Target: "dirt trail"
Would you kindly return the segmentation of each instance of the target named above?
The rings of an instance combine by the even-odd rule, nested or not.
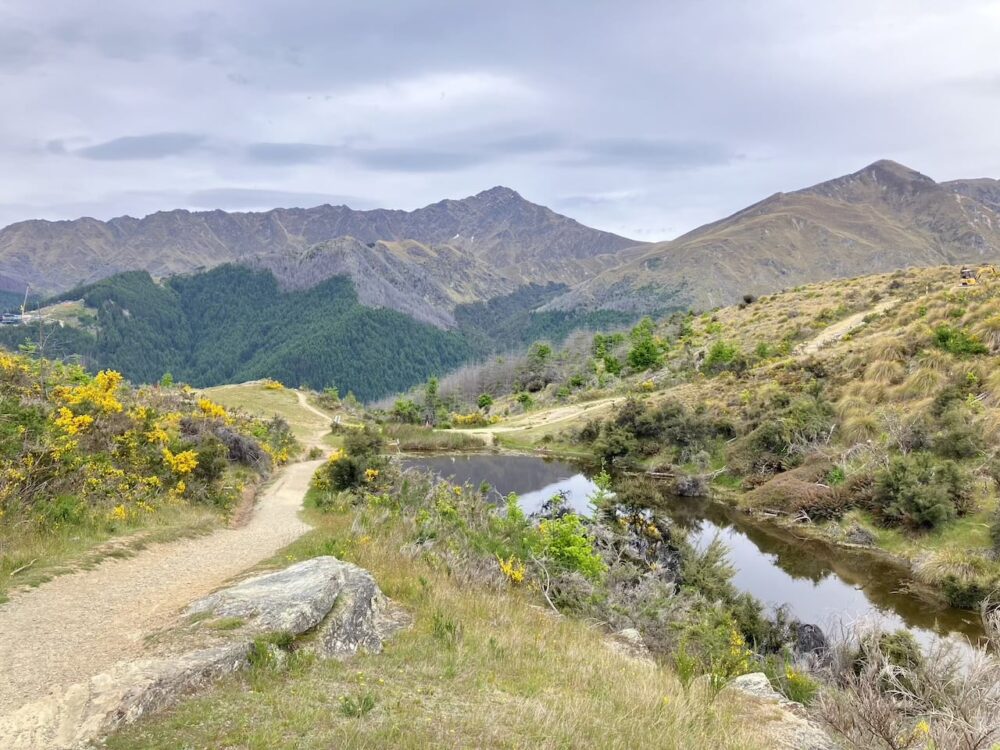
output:
[[[182,607],[278,551],[310,528],[298,515],[310,478],[322,461],[297,463],[285,468],[276,481],[265,489],[252,519],[239,529],[221,529],[205,537],[153,546],[128,559],[109,559],[92,570],[61,576],[31,591],[18,594],[0,608],[0,716],[24,704],[102,672],[121,660],[138,657],[143,651],[143,638],[168,623]]]
[[[290,464],[261,493],[252,518],[242,527],[220,529],[204,537],[152,546],[127,559],[108,559],[93,569],[61,576],[35,589],[15,594],[0,610],[0,717],[32,701],[108,670],[114,663],[141,656],[145,637],[167,625],[185,605],[270,556],[311,528],[298,516],[309,481],[322,460]],[[329,425],[329,417],[308,404],[300,392],[299,402]],[[327,429],[317,426],[315,440],[306,443],[318,445]]]
[[[882,302],[867,310],[854,314],[827,327],[816,337],[798,347],[795,353],[804,354],[814,354],[825,346],[839,340],[863,324],[866,316],[881,314],[897,304],[900,300],[890,299]]]
[[[599,412],[626,398],[623,394],[581,403],[568,405],[528,414],[510,421],[500,426],[464,429],[452,429],[451,432],[471,434],[482,438],[488,446],[493,446],[497,434],[523,431],[542,426],[552,426],[577,419],[584,415],[594,417]]]
[[[321,426],[318,426],[316,432],[312,437],[312,445],[322,446],[323,438],[328,434],[330,430],[329,426],[332,419],[330,415],[313,406],[309,403],[305,394],[301,391],[296,390],[295,392],[300,406],[307,411],[318,417],[321,421]]]

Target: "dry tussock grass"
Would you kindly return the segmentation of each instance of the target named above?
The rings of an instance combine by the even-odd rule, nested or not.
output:
[[[900,362],[875,360],[866,368],[864,377],[866,381],[882,385],[893,385],[899,383],[903,378],[905,374],[905,368]]]

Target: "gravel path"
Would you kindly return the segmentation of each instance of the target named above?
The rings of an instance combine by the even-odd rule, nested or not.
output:
[[[890,299],[879,303],[870,309],[852,315],[827,327],[816,337],[798,347],[797,353],[804,354],[814,354],[824,347],[841,339],[863,324],[866,317],[870,315],[879,315],[897,304],[900,300]]]
[[[120,660],[138,657],[143,650],[143,638],[168,623],[182,607],[281,549],[310,528],[298,516],[311,477],[322,461],[312,461],[288,465],[262,493],[251,521],[239,528],[218,530],[205,537],[152,546],[127,559],[110,559],[91,570],[61,576],[33,590],[16,595],[0,608],[0,715],[104,671]]]

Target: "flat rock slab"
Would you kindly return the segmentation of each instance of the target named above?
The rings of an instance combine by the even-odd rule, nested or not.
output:
[[[807,717],[803,706],[787,699],[775,690],[764,673],[750,673],[735,678],[726,685],[726,690],[738,691],[752,700],[761,710],[755,712],[757,720],[766,721],[770,735],[775,739],[774,750],[840,750],[823,728]]]
[[[188,617],[206,615],[217,618],[229,617],[240,618],[250,628],[258,632],[287,632],[297,636],[316,627],[332,609],[349,578],[354,578],[361,569],[332,557],[327,556],[309,559],[277,572],[262,574],[216,592],[193,603],[184,613]]]
[[[196,617],[195,627],[217,618],[239,618],[240,627],[213,636],[223,641],[210,647],[186,648],[183,637],[160,645],[166,651],[155,658],[120,662],[108,671],[0,717],[0,749],[5,750],[66,750],[85,746],[90,741],[176,702],[182,696],[247,666],[254,637],[263,633],[286,632],[295,636],[316,633],[304,646],[323,658],[345,658],[360,651],[380,653],[385,639],[411,622],[407,614],[383,595],[370,573],[357,566],[326,556],[303,561],[280,571],[258,575],[218,591],[191,604],[183,614],[189,619]]]

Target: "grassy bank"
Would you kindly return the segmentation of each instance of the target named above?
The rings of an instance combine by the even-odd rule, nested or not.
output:
[[[374,528],[360,522],[358,514],[349,504],[323,512],[312,507],[306,515],[316,529],[289,547],[273,562],[282,564],[322,554],[333,554],[371,570],[384,592],[411,612],[415,625],[392,640],[382,655],[357,657],[349,663],[321,662],[294,656],[286,670],[256,670],[233,677],[165,714],[109,739],[108,748],[188,748],[469,747],[596,748],[633,747],[754,749],[770,747],[764,727],[746,724],[743,705],[726,693],[713,700],[696,688],[685,690],[670,670],[624,656],[608,648],[601,628],[548,611],[537,592],[508,586],[491,586],[465,579],[438,557],[417,554],[409,542],[411,530],[387,513]]]

